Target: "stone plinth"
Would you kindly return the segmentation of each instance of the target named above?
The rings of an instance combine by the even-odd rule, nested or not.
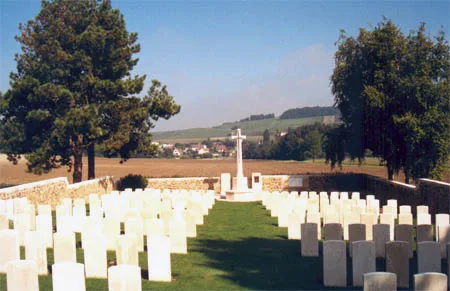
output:
[[[247,202],[256,201],[258,200],[252,191],[248,190],[240,190],[242,191],[236,190],[231,190],[226,192],[226,200],[230,201],[239,202]]]
[[[247,177],[233,177],[232,180],[232,190],[239,191],[239,190],[242,191],[248,190],[248,181]]]

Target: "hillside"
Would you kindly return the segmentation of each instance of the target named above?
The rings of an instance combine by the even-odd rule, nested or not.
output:
[[[234,128],[241,128],[244,134],[251,137],[261,137],[265,129],[269,129],[270,131],[281,130],[286,130],[290,127],[293,128],[316,122],[323,122],[324,116],[317,116],[315,117],[293,119],[288,119],[282,120],[274,118],[258,120],[225,123],[219,126],[207,128],[195,128],[182,130],[159,132],[154,132],[153,135],[155,141],[174,142],[181,141],[186,142],[190,140],[196,141],[197,139],[218,138],[223,138],[229,136]]]
[[[322,116],[340,115],[340,113],[339,109],[331,106],[327,107],[324,107],[317,106],[313,107],[309,107],[297,108],[289,109],[284,112],[280,115],[279,119],[293,119],[309,117]]]

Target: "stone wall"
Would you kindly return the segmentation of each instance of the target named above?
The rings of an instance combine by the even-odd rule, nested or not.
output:
[[[450,213],[450,183],[441,182],[427,179],[420,179],[418,184],[420,196],[424,204],[428,205],[430,209],[430,212],[433,211],[433,213]]]
[[[262,178],[262,185],[263,191],[269,191],[274,192],[272,191],[277,191],[292,190],[289,186],[289,175],[263,175]]]
[[[67,189],[64,195],[64,198],[70,198],[74,199],[79,198],[87,198],[89,194],[94,193],[99,194],[103,194],[108,193],[115,189],[116,182],[113,177],[106,176],[108,177],[103,177],[82,182],[68,185]]]
[[[214,190],[215,194],[220,192],[220,177],[190,177],[188,178],[148,178],[148,183],[147,188],[162,189],[175,189],[198,190]]]
[[[114,179],[111,177],[104,177],[100,178],[73,184],[70,185],[66,177],[57,178],[51,179],[0,189],[0,199],[7,199],[19,197],[27,197],[30,202],[36,204],[50,204],[53,208],[58,204],[59,204],[62,198],[85,198],[88,194],[93,193],[103,194],[109,192],[114,189],[115,183]]]
[[[391,181],[377,177],[362,174],[363,178],[361,188],[364,195],[361,195],[364,197],[369,194],[375,195],[376,198],[380,200],[380,206],[387,204],[387,200],[396,198],[398,205],[411,205],[414,216],[416,211],[416,206],[424,204],[423,198],[418,190],[417,186],[407,184],[395,181]]]
[[[61,196],[65,196],[66,190],[69,184],[66,177],[61,177],[30,183],[24,184],[12,187],[0,189],[0,199],[8,199],[20,197],[27,197],[29,201],[35,204],[51,204],[52,206],[57,205]]]

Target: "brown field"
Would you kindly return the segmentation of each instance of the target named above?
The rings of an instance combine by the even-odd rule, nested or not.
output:
[[[116,177],[120,177],[131,173],[144,175],[148,177],[205,177],[220,176],[221,173],[230,172],[233,176],[236,171],[235,160],[181,160],[149,159],[132,159],[120,165],[119,159],[96,158],[96,176],[99,177],[108,175]],[[264,175],[277,174],[294,174],[344,172],[364,173],[386,178],[387,172],[384,167],[372,165],[359,166],[355,165],[345,165],[342,170],[331,171],[329,165],[321,163],[290,161],[244,160],[244,172],[248,177],[253,172],[260,172]],[[67,176],[70,182],[72,181],[72,173],[67,171],[67,167],[56,169],[47,174],[37,175],[26,173],[26,161],[22,160],[16,167],[7,161],[5,155],[0,155],[0,183],[12,185],[36,181],[58,177]],[[87,176],[87,160],[84,160],[83,177],[85,180]],[[404,175],[401,175],[397,178],[402,181]]]

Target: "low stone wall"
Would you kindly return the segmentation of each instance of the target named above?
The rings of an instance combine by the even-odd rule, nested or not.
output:
[[[360,191],[361,187],[362,176],[351,174],[334,174],[314,175],[306,174],[304,175],[266,175],[262,176],[263,186],[263,190],[272,191],[349,191]]]
[[[148,183],[147,188],[162,189],[175,189],[198,190],[212,190],[216,193],[220,192],[220,177],[189,177],[187,178],[148,178]]]
[[[95,193],[102,194],[107,193],[114,189],[115,185],[115,180],[111,177],[104,177],[73,184],[70,185],[66,177],[57,178],[51,179],[0,189],[0,199],[9,199],[19,197],[27,197],[30,202],[36,205],[41,204],[50,204],[54,208],[58,204],[59,204],[62,198],[87,198],[87,194]]]
[[[387,205],[387,200],[396,198],[398,205],[411,205],[414,216],[416,211],[416,206],[424,204],[423,198],[420,194],[418,190],[417,186],[407,184],[395,181],[391,181],[377,177],[372,176],[368,175],[362,175],[363,178],[361,188],[364,195],[361,195],[364,197],[369,194],[375,195],[376,198],[380,200],[380,205]],[[430,211],[431,214],[431,208]]]
[[[83,198],[87,199],[88,195],[92,193],[101,194],[108,193],[115,189],[116,182],[113,177],[107,176],[108,177],[103,177],[82,182],[68,185],[66,192],[64,194],[64,198],[70,198],[74,199],[79,198]]]
[[[61,177],[30,183],[24,184],[12,187],[0,189],[0,199],[9,199],[21,197],[27,197],[29,201],[37,205],[40,204],[50,204],[53,206],[59,203],[60,197],[65,195],[66,190],[69,184],[66,177]]]
[[[418,187],[419,187],[419,194],[424,204],[429,206],[430,212],[433,211],[433,213],[450,213],[450,183],[441,182],[427,179],[420,179]]]

